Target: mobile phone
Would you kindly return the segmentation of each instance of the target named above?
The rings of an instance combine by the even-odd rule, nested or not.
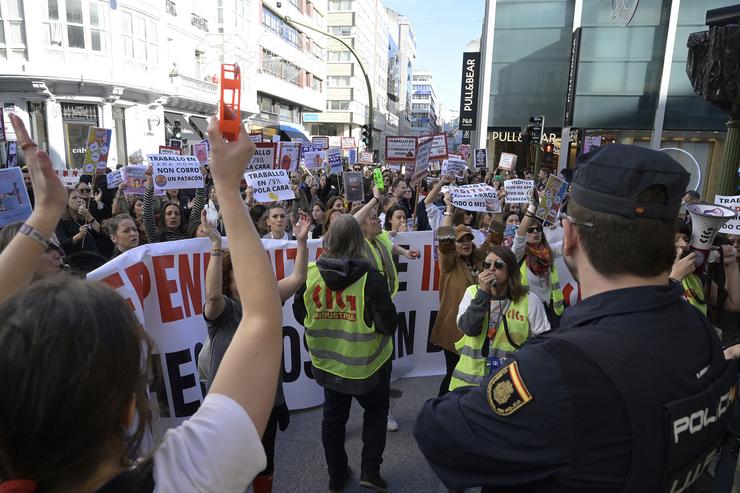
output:
[[[384,191],[384,181],[382,172],[380,168],[376,168],[373,173],[373,178],[375,183],[376,189],[377,187],[380,192]]]

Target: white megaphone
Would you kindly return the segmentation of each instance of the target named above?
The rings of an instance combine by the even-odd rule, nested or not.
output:
[[[726,207],[714,204],[704,203],[694,203],[686,206],[686,210],[690,214],[692,227],[692,233],[690,243],[690,249],[696,253],[696,273],[701,275],[705,271],[714,239],[718,231],[726,222],[735,217],[735,211]]]

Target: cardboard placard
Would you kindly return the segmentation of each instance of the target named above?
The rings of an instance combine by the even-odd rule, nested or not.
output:
[[[467,165],[466,161],[458,157],[454,157],[451,155],[448,159],[444,161],[442,165],[441,174],[446,175],[451,175],[456,178],[463,178],[467,169]]]
[[[361,172],[347,171],[342,173],[342,176],[344,188],[344,194],[349,202],[364,202],[363,177]]]
[[[57,175],[65,188],[69,189],[74,188],[79,181],[80,176],[82,176],[82,170],[74,169],[76,170],[68,169],[63,170],[56,170]]]
[[[551,174],[547,181],[543,192],[539,194],[539,206],[535,216],[543,221],[545,225],[556,223],[566,193],[568,188],[568,183],[561,179]]]
[[[335,148],[331,148],[326,152],[327,158],[327,165],[329,169],[329,174],[335,174],[342,173],[343,169],[342,158],[341,153],[341,149]]]
[[[250,132],[249,135],[250,140],[255,143],[262,143],[263,141],[263,134],[260,130],[259,132]]]
[[[278,161],[275,167],[277,169],[288,171],[293,171],[297,170],[300,163],[301,149],[302,144],[299,142],[280,142],[278,145]]]
[[[416,159],[416,153],[417,137],[404,137],[386,136],[385,144],[386,162],[393,163],[415,163]]]
[[[145,191],[147,179],[146,173],[147,165],[130,165],[123,168],[124,170],[123,177],[126,183],[126,187],[124,190],[124,195],[143,195]]]
[[[475,156],[475,167],[479,169],[486,169],[488,166],[488,156],[487,149],[476,149],[474,154]]]
[[[430,139],[419,144],[417,148],[416,159],[413,172],[410,172],[411,179],[410,180],[411,186],[414,187],[424,178],[429,175],[429,162],[431,150],[434,142]]]
[[[449,155],[448,142],[447,138],[447,134],[441,133],[442,134],[437,134],[431,137],[432,145],[430,152],[430,160],[441,160],[446,159]]]
[[[724,206],[734,210],[736,214],[735,218],[728,221],[718,232],[735,235],[740,235],[740,195],[730,196],[715,195],[715,204]]]
[[[322,150],[312,150],[304,153],[304,162],[307,169],[323,169],[325,166],[326,156],[326,152]]]
[[[246,170],[273,169],[276,167],[277,159],[277,144],[270,142],[260,142],[255,144],[256,150]]]
[[[15,221],[25,221],[31,215],[32,209],[28,193],[25,186],[21,170],[17,167],[10,167],[12,168],[0,169],[0,228]]]
[[[209,152],[207,142],[202,142],[193,145],[193,154],[197,160],[201,165],[206,166],[208,162],[208,158]]]
[[[352,149],[357,147],[356,142],[354,137],[341,137],[341,141],[340,139],[342,149]]]
[[[491,186],[481,183],[458,186],[449,188],[454,206],[465,210],[483,212],[491,212],[496,213],[501,212],[501,207],[496,190]]]
[[[157,155],[153,154],[146,156],[153,167],[153,181],[155,190],[180,189],[196,189],[204,187],[204,178],[200,170],[200,164],[194,156]]]
[[[246,172],[244,176],[248,186],[254,188],[254,199],[258,202],[267,203],[282,200],[291,200],[295,199],[295,194],[290,186],[289,172],[285,170],[259,170]]]
[[[360,153],[359,163],[364,164],[374,164],[374,160],[373,153],[371,152],[364,151]]]
[[[467,160],[470,154],[470,145],[466,144],[461,144],[459,147],[459,151],[461,158],[467,161]]]
[[[329,148],[329,137],[327,136],[313,136],[312,139],[312,143],[315,145],[319,145],[323,148],[320,150],[325,150]]]
[[[529,192],[534,185],[534,180],[514,179],[509,180],[505,180],[504,185],[506,192],[506,197],[505,202],[508,204],[519,204],[528,203],[528,196]]]
[[[517,155],[509,153],[502,153],[500,157],[498,168],[499,169],[507,171],[511,171],[515,169],[517,160]]]
[[[182,149],[178,147],[170,146],[159,146],[159,154],[162,155],[181,155],[182,153]]]
[[[106,169],[111,140],[112,130],[110,129],[94,127],[89,127],[88,131],[87,144],[83,169],[86,174],[93,174],[96,170],[103,171]]]
[[[107,186],[108,190],[113,190],[121,184],[123,180],[123,169],[118,169],[106,175]]]

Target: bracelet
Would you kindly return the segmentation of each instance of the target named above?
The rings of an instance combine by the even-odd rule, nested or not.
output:
[[[26,223],[24,223],[18,232],[22,234],[42,245],[45,249],[49,247],[49,242],[47,238],[36,229]]]
[[[682,284],[682,281],[679,280],[672,277],[669,277],[669,282],[677,284]]]
[[[222,252],[221,250],[217,250],[215,251],[211,251],[210,256],[213,257],[220,257],[222,256]]]
[[[529,212],[525,212],[525,217],[536,218],[535,214]]]

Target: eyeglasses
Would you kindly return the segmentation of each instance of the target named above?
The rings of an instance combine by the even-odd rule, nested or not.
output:
[[[529,233],[541,233],[543,230],[544,229],[540,226],[532,226],[527,229],[528,234]]]
[[[571,223],[577,226],[581,226],[583,227],[590,228],[594,227],[594,224],[590,222],[580,222],[578,221],[574,218],[566,214],[561,212],[561,217],[566,219]]]
[[[492,262],[485,260],[482,263],[483,269],[487,270],[491,269],[492,265],[496,270],[503,270],[505,266],[505,262],[501,259],[497,259],[493,262]]]

